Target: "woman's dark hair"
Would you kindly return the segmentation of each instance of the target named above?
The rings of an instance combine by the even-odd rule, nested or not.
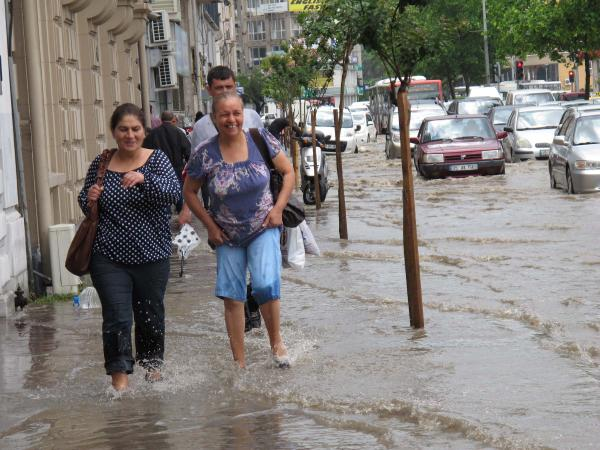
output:
[[[143,128],[146,129],[145,117],[141,109],[137,106],[131,103],[125,103],[120,105],[116,108],[111,116],[110,121],[110,127],[111,131],[115,130],[118,124],[123,118],[124,116],[131,115],[137,118],[141,123]]]
[[[196,122],[201,119],[204,115],[204,113],[200,111],[197,111],[196,116],[195,114],[195,119],[194,121]]]

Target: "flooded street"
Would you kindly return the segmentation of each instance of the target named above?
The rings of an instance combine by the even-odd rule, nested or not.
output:
[[[136,366],[129,391],[115,397],[104,374],[99,310],[74,311],[70,304],[32,307],[0,323],[0,449],[199,449],[595,449],[600,441],[600,202],[599,195],[569,195],[550,189],[546,160],[507,165],[505,176],[425,181],[415,177],[415,189],[425,323],[424,331],[409,328],[402,241],[401,161],[385,161],[381,135],[378,142],[344,158],[349,241],[338,240],[337,188],[331,189],[321,211],[307,210],[308,220],[321,248],[322,257],[308,257],[304,271],[284,270],[282,293],[282,331],[293,360],[292,370],[277,370],[272,365],[264,327],[247,335],[247,370],[233,368],[220,301],[213,296],[215,261],[205,242],[189,258],[183,278],[178,278],[179,265],[173,264],[167,299],[166,380],[149,386]],[[335,158],[328,155],[332,180],[335,184]]]

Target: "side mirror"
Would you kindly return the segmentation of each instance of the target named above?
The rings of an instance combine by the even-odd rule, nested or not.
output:
[[[415,144],[419,144],[420,142],[419,138],[417,137],[411,137],[410,139],[410,143]]]
[[[553,140],[553,144],[560,145],[564,145],[566,144],[565,140],[565,136],[561,135],[556,135]]]
[[[514,132],[513,128],[511,127],[504,127],[504,131],[507,132]]]
[[[361,125],[357,125],[355,128],[355,131],[359,131],[361,129]]]
[[[508,135],[509,134],[505,131],[499,131],[495,133],[498,140],[500,140],[505,139]]]

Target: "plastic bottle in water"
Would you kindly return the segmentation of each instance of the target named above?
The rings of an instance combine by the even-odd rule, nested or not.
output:
[[[80,300],[79,295],[75,295],[74,297],[73,295],[73,307],[75,310],[79,310],[80,306]]]

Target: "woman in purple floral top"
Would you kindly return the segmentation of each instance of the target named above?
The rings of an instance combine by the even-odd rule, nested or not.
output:
[[[266,143],[275,168],[283,175],[283,186],[275,204],[269,188],[269,170],[251,136],[243,130],[243,102],[235,90],[214,97],[212,117],[219,134],[213,138],[200,144],[194,151],[187,166],[187,174],[184,186],[184,197],[186,203],[207,229],[209,242],[216,246],[217,272],[215,295],[224,300],[226,326],[234,359],[240,367],[245,367],[244,342],[244,303],[246,299],[246,272],[250,272],[253,295],[258,303],[268,331],[272,354],[275,362],[279,367],[289,367],[289,358],[280,334],[280,300],[281,256],[279,242],[283,210],[293,189],[294,179],[292,167],[278,141],[264,129],[259,131]],[[207,184],[210,195],[210,212],[205,209],[197,194],[203,184]]]

